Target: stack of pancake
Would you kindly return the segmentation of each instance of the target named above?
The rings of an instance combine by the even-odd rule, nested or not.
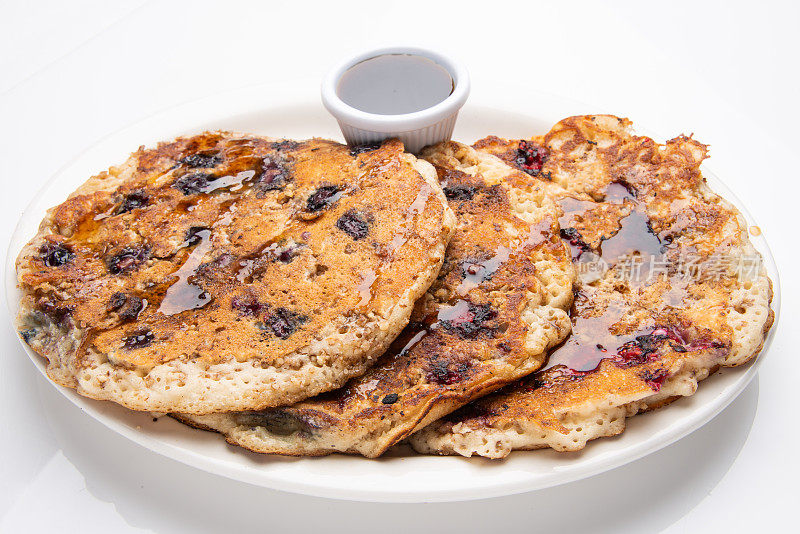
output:
[[[771,285],[737,209],[709,189],[699,169],[708,147],[683,135],[662,145],[632,133],[628,120],[600,115],[565,118],[544,135],[517,141],[490,136],[470,146],[448,141],[411,156],[397,140],[352,148],[327,140],[294,141],[215,131],[139,150],[123,164],[91,178],[60,205],[51,210],[16,262],[22,297],[17,327],[26,344],[47,359],[49,378],[88,397],[116,402],[130,409],[170,414],[188,425],[219,432],[231,443],[262,453],[317,456],[341,451],[375,458],[405,439],[418,453],[477,455],[500,459],[516,449],[578,450],[589,440],[622,432],[628,417],[694,393],[699,382],[723,366],[743,365],[759,352],[773,319]]]

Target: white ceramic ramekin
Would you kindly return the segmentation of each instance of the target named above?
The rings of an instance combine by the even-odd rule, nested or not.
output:
[[[388,138],[397,137],[403,142],[407,151],[416,152],[428,145],[450,139],[454,128],[458,112],[467,99],[470,88],[469,76],[463,65],[439,53],[426,49],[411,47],[390,47],[363,52],[342,62],[327,75],[321,86],[322,101],[327,110],[335,117],[348,144],[355,145],[372,143]],[[406,54],[420,56],[433,61],[448,72],[453,81],[453,90],[449,96],[437,104],[423,110],[405,114],[389,115],[370,113],[354,108],[343,101],[337,93],[339,81],[348,69],[363,61],[380,56],[393,54]]]

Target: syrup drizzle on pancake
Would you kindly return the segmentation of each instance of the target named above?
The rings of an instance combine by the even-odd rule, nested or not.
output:
[[[460,284],[456,287],[456,293],[461,296],[466,295],[472,288],[476,287],[482,282],[489,279],[511,256],[512,250],[504,246],[500,246],[492,257],[485,261],[472,263],[466,263],[462,265],[464,272],[464,278]]]
[[[618,307],[612,303],[599,315],[589,295],[590,289],[576,295],[571,311],[573,325],[572,334],[564,343],[550,353],[547,363],[535,375],[540,375],[552,367],[561,366],[573,371],[586,372],[595,370],[603,359],[615,357],[624,346],[651,331],[641,331],[620,335],[614,333],[626,313],[621,302]],[[624,258],[639,255],[643,259],[637,280],[649,280],[650,259],[658,257],[665,252],[666,248],[652,230],[644,208],[625,185],[616,182],[610,184],[605,191],[604,203],[630,205],[630,213],[620,218],[620,228],[613,236],[601,238],[597,255],[612,269]],[[569,227],[591,210],[602,207],[600,203],[563,196],[558,202],[564,212],[559,221],[562,227]],[[574,262],[580,260],[583,253],[593,249],[576,234],[562,236],[572,249]]]
[[[432,190],[431,186],[423,185],[416,197],[406,210],[404,219],[401,223],[398,230],[391,239],[387,247],[384,257],[377,270],[368,270],[361,273],[362,280],[357,286],[357,290],[361,299],[357,305],[360,308],[368,305],[374,297],[372,288],[375,282],[380,276],[389,260],[393,258],[396,251],[406,244],[410,236],[412,226],[416,216],[424,210]]]
[[[177,281],[167,289],[163,299],[157,311],[168,316],[194,309],[201,308],[211,302],[210,295],[200,287],[192,283],[192,278],[196,273],[205,255],[211,248],[211,230],[204,230],[196,234],[201,240],[189,255],[186,261],[172,276],[177,277]]]

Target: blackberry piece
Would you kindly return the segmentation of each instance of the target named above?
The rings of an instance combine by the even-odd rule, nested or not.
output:
[[[471,200],[477,191],[476,187],[461,185],[455,185],[453,186],[448,186],[443,188],[445,194],[448,200]]]
[[[45,243],[39,248],[39,258],[49,267],[60,267],[68,263],[73,259],[74,255],[69,246],[61,244]]]
[[[123,347],[129,350],[145,348],[153,342],[155,338],[153,332],[148,329],[144,329],[138,331],[123,339]]]
[[[277,337],[284,340],[289,338],[301,324],[305,322],[308,318],[282,307],[280,307],[270,314],[266,316],[263,322],[257,326],[263,330],[270,330]]]
[[[283,141],[273,142],[270,147],[274,150],[281,151],[285,150],[288,151],[295,150],[301,145],[297,142],[292,140],[281,140]]]
[[[131,321],[137,319],[139,314],[144,307],[144,300],[134,295],[126,295],[120,291],[112,295],[109,300],[108,307],[109,311],[117,311],[119,318],[123,321]]]
[[[106,266],[110,273],[115,275],[128,273],[136,269],[141,264],[149,259],[149,250],[145,247],[125,247],[118,253],[106,260]]]
[[[351,146],[349,151],[351,156],[356,157],[357,155],[372,151],[377,149],[381,147],[383,141],[379,141],[375,142],[356,145]]]
[[[468,363],[439,359],[432,362],[426,371],[426,379],[430,382],[436,383],[442,385],[451,385],[463,381],[467,376],[470,366]]]
[[[462,338],[469,339],[473,339],[484,333],[493,333],[494,329],[486,324],[496,318],[498,314],[490,304],[477,305],[467,301],[462,301],[445,312],[445,318],[440,318],[439,322],[442,327]]]
[[[218,179],[218,177],[212,174],[206,173],[195,173],[182,176],[175,181],[173,187],[179,190],[185,195],[205,193],[208,189],[210,183]]]
[[[350,236],[355,240],[361,239],[367,236],[369,231],[369,227],[367,222],[362,215],[350,209],[337,220],[336,227],[338,228]]]
[[[246,425],[263,427],[270,433],[281,436],[287,436],[296,433],[307,435],[311,433],[313,429],[312,425],[306,421],[282,409],[276,409],[260,412],[246,412],[238,416],[241,422]]]
[[[288,171],[277,162],[268,157],[263,159],[258,177],[252,186],[257,192],[257,196],[261,196],[270,191],[280,190],[284,188],[288,179]]]
[[[197,154],[192,154],[183,158],[180,162],[181,163],[191,168],[211,168],[217,166],[222,162],[222,158],[216,153],[195,153]]]
[[[544,163],[548,156],[548,152],[546,148],[542,147],[528,141],[522,140],[518,145],[515,162],[518,167],[525,172],[533,176],[538,175],[542,170]]]
[[[382,404],[390,405],[395,403],[399,399],[399,395],[395,393],[390,393],[392,394],[388,394],[381,400]]]
[[[126,196],[118,207],[115,212],[117,215],[129,212],[135,209],[139,209],[145,206],[149,200],[149,195],[142,190],[137,190],[130,193]]]
[[[340,190],[338,186],[330,185],[318,187],[308,198],[306,202],[306,211],[311,212],[317,212],[328,208],[338,200],[340,196]]]
[[[234,297],[231,302],[232,308],[238,311],[241,315],[257,317],[265,310],[267,306],[259,302],[255,296],[251,295],[246,295],[239,297]]]
[[[37,308],[55,323],[58,325],[64,326],[72,314],[72,307],[66,305],[62,306],[55,303],[48,298],[44,297],[37,301]]]

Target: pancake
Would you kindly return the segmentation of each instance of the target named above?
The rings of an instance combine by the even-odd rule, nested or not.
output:
[[[567,310],[571,304],[574,273],[569,251],[559,237],[557,208],[525,174],[502,165],[486,166],[478,159],[470,159],[471,149],[448,143],[451,150],[432,160],[458,222],[439,277],[416,306],[410,324],[374,367],[339,390],[289,406],[271,410],[197,416],[176,415],[179,420],[194,426],[223,433],[229,442],[257,452],[296,455],[323,455],[338,451],[375,457],[419,428],[474,399],[533,372],[543,363],[547,349],[559,343],[570,331]],[[453,166],[458,150],[465,150],[461,165]]]
[[[289,141],[215,131],[138,150],[123,164],[91,178],[61,204],[49,210],[35,238],[26,245],[17,260],[18,283],[22,293],[18,323],[19,333],[32,349],[48,359],[47,372],[52,380],[94,399],[110,400],[135,410],[196,413],[257,409],[291,403],[338,387],[364,373],[407,324],[415,302],[437,277],[455,221],[432,167],[405,152],[397,139],[375,146],[349,148],[329,140]]]
[[[503,458],[512,450],[550,447],[563,452],[582,449],[590,439],[622,433],[627,417],[693,394],[701,381],[720,368],[748,363],[760,350],[773,320],[771,283],[749,238],[747,225],[735,208],[710,190],[698,168],[707,155],[707,146],[683,135],[659,145],[650,138],[632,135],[629,121],[606,115],[565,118],[544,136],[518,142],[490,137],[475,144],[480,152],[526,172],[532,181],[543,184],[562,208],[561,235],[570,246],[579,275],[571,315],[573,332],[568,340],[552,352],[544,369],[493,395],[478,400],[411,436],[410,442],[417,452]]]

